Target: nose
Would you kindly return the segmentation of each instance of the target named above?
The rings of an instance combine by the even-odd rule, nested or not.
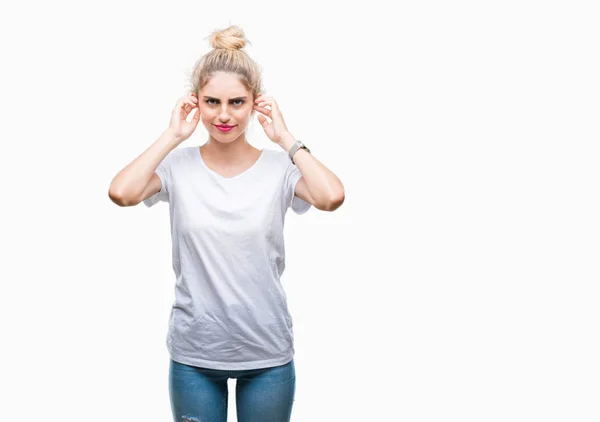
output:
[[[223,106],[222,104],[221,110],[219,116],[219,120],[223,123],[227,123],[230,119],[230,118],[227,107],[228,107],[225,103]]]

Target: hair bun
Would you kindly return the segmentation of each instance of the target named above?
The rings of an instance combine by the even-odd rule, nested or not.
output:
[[[232,25],[225,29],[213,31],[210,35],[210,45],[215,49],[240,50],[249,42],[246,40],[244,32],[242,28],[236,25]]]

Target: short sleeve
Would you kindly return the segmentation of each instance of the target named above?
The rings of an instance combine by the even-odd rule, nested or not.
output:
[[[286,169],[285,180],[286,193],[286,197],[289,198],[288,207],[292,206],[291,207],[294,212],[299,215],[306,213],[310,209],[311,205],[310,203],[306,201],[295,195],[295,188],[298,181],[302,178],[302,174],[295,164],[294,165],[288,157],[289,164]]]
[[[149,197],[143,201],[147,207],[151,207],[155,205],[159,201],[165,202],[169,202],[169,195],[171,184],[171,174],[172,176],[171,168],[172,162],[178,150],[172,150],[163,160],[159,165],[155,171],[155,172],[161,181],[161,190],[155,194]]]

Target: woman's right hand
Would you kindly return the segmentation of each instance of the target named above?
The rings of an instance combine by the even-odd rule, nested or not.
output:
[[[191,136],[198,124],[200,119],[200,111],[198,105],[198,99],[195,93],[192,92],[188,95],[181,97],[177,102],[175,107],[172,112],[169,129],[173,131],[174,135],[182,142]],[[196,108],[195,114],[189,122],[186,120],[189,115]]]

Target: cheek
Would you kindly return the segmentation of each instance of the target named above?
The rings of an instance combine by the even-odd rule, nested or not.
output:
[[[236,120],[241,124],[239,125],[244,125],[248,123],[250,115],[246,113],[244,113],[237,116]]]
[[[237,119],[241,122],[247,123],[250,119],[251,117],[252,109],[251,108],[247,108],[249,109],[240,110],[238,114],[237,115]]]
[[[202,122],[207,123],[211,123],[215,118],[214,112],[210,109],[200,109],[201,117]]]

